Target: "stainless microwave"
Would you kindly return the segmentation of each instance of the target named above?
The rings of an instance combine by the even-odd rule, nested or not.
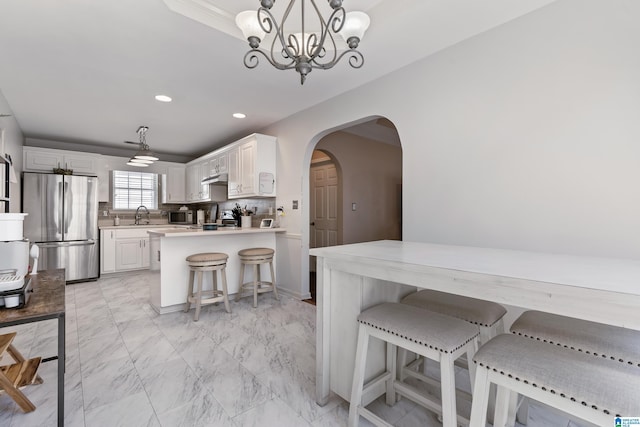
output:
[[[168,222],[174,224],[193,224],[195,219],[194,211],[190,210],[179,210],[177,211],[169,211],[168,216]]]

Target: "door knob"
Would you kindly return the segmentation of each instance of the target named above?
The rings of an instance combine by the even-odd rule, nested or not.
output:
[[[315,222],[311,222],[310,224],[311,226],[315,226]]]

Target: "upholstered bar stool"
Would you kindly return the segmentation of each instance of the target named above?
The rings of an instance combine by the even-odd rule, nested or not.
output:
[[[358,317],[359,328],[349,415],[349,427],[357,426],[360,415],[379,426],[390,425],[362,405],[362,395],[385,382],[387,404],[391,405],[395,403],[397,393],[431,410],[441,411],[444,427],[455,427],[458,422],[469,422],[464,417],[458,416],[456,408],[456,395],[454,361],[459,357],[466,354],[471,364],[470,374],[473,382],[474,369],[471,359],[477,348],[478,328],[464,321],[404,304],[394,303],[384,303],[363,311]],[[425,357],[439,362],[441,371],[441,399],[436,398],[400,380],[397,375],[396,362],[397,347],[401,347]],[[377,338],[386,342],[386,372],[364,385],[369,337]]]
[[[505,332],[503,318],[506,313],[506,309],[498,303],[431,290],[422,290],[411,294],[402,299],[401,303],[458,318],[476,326],[479,330],[479,346],[497,335]],[[399,363],[402,368],[402,379],[408,374],[426,382],[432,382],[429,378],[416,374],[416,369],[423,360],[419,358],[412,361],[407,365],[406,358],[406,351],[401,350],[399,356]],[[463,358],[457,362],[465,368],[469,367]],[[424,363],[423,370],[426,376],[426,363]]]
[[[238,293],[236,296],[236,301],[243,297],[246,289],[253,294],[253,307],[257,308],[257,298],[259,293],[261,293],[273,291],[275,298],[279,300],[275,279],[273,264],[274,250],[269,248],[249,248],[238,251],[238,255],[241,263],[240,268],[240,285]],[[264,264],[268,264],[270,269],[271,281],[267,281],[261,280],[260,266]],[[244,283],[244,279],[245,267],[248,265],[253,266],[253,281]]]
[[[224,302],[226,311],[231,313],[228,297],[226,274],[226,267],[228,255],[224,253],[200,253],[191,255],[186,258],[190,269],[190,274],[187,292],[187,297],[184,312],[188,312],[193,302],[195,306],[194,321],[198,321],[201,308],[201,305]],[[210,291],[203,291],[202,287],[203,275],[207,271],[213,272],[213,289]],[[218,282],[217,273],[219,270],[222,283],[222,290],[219,290],[217,286]],[[194,290],[194,278],[197,273],[198,278],[197,281],[197,289]]]
[[[490,385],[495,383],[498,387],[494,426],[504,426],[518,393],[599,426],[613,425],[614,417],[640,413],[640,367],[592,355],[513,334],[502,334],[483,345],[473,358],[477,365],[471,416],[470,427],[485,427]]]
[[[635,366],[640,368],[640,331],[602,324],[539,311],[525,311],[511,326],[510,331],[514,334],[591,355]],[[518,413],[518,420],[524,424],[527,418],[527,401],[521,403]]]

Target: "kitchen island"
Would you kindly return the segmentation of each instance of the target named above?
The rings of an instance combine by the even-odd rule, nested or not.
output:
[[[150,254],[151,270],[159,273],[159,280],[152,280],[150,285],[151,305],[160,314],[181,310],[186,300],[189,269],[186,261],[186,257],[193,254],[205,252],[219,252],[226,253],[229,257],[227,262],[226,273],[229,295],[237,293],[239,288],[240,262],[237,255],[239,250],[254,247],[263,247],[275,249],[276,243],[275,233],[284,232],[284,228],[224,228],[212,231],[204,231],[200,229],[168,228],[160,228],[147,231],[150,237]],[[212,277],[209,273],[203,277],[203,290],[212,289]],[[277,261],[277,252],[274,261],[274,269]]]
[[[331,390],[348,401],[350,397],[357,337],[357,317],[362,310],[385,301],[398,301],[405,295],[418,289],[431,289],[495,302],[511,306],[548,312],[632,329],[640,330],[640,317],[637,312],[640,305],[640,261],[636,260],[550,254],[497,249],[396,241],[377,241],[357,244],[311,249],[310,254],[317,257],[317,275],[316,372],[317,402],[321,405],[326,404]],[[382,345],[378,342],[370,343],[370,357],[367,366],[367,377],[371,378],[384,370],[384,354]],[[368,401],[385,391],[381,388],[362,400]]]

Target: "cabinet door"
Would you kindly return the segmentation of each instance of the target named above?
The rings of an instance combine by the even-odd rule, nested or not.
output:
[[[115,272],[116,266],[116,259],[115,230],[101,230],[101,257],[101,273],[108,273]]]
[[[185,168],[177,166],[169,166],[167,169],[167,173],[165,183],[165,197],[166,203],[178,203],[186,201],[185,194],[185,189],[186,185],[185,180]]]
[[[204,185],[201,183],[202,179],[209,177],[211,174],[211,162],[208,160],[202,163],[200,167],[200,176],[199,174],[200,181],[198,184],[200,187],[200,200],[209,200],[209,184]]]
[[[73,170],[74,174],[97,174],[96,157],[92,155],[74,154],[64,154],[63,160],[64,168]]]
[[[239,154],[239,148],[234,148],[228,152],[228,198],[240,196],[240,190],[241,178]]]
[[[24,150],[24,161],[23,163],[25,171],[41,171],[52,172],[54,168],[63,167],[62,156],[57,153],[45,151],[30,151]]]
[[[192,164],[187,166],[186,170],[186,174],[187,200],[191,202],[197,200],[199,190],[199,186],[195,186],[194,183],[197,176],[199,176],[198,169],[195,164]]]
[[[116,242],[116,270],[121,271],[125,270],[138,269],[142,267],[142,239],[136,238],[134,239],[118,239]]]
[[[226,152],[219,154],[217,160],[217,173],[227,173],[228,171],[228,154],[229,153]]]
[[[250,195],[256,193],[255,182],[255,162],[256,142],[253,141],[242,145],[239,149],[240,191],[240,195]]]
[[[142,241],[141,265],[142,268],[149,268],[150,266],[150,242],[149,238],[143,238]]]

